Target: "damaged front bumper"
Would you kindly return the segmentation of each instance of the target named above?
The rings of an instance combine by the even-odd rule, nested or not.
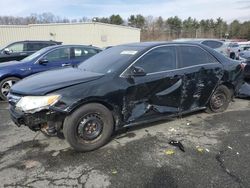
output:
[[[51,109],[33,113],[31,114],[25,113],[15,109],[15,107],[11,106],[10,105],[10,110],[9,108],[11,118],[14,123],[19,127],[23,125],[28,127],[33,131],[38,131],[45,127],[48,127],[52,125],[56,130],[58,130],[63,127],[62,126],[64,120],[66,116],[63,113],[52,110]]]

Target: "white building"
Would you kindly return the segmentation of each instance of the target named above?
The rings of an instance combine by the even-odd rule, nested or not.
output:
[[[0,25],[0,47],[3,47],[10,43],[17,41],[26,40],[53,40],[61,42],[64,44],[75,44],[92,45],[100,47],[112,46],[115,45],[140,41],[140,29],[129,27],[117,25],[108,24],[93,22],[88,23],[67,23],[45,24],[17,25]]]

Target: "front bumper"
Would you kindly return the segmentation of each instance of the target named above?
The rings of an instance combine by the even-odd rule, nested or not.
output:
[[[12,121],[19,127],[23,125],[28,126],[31,130],[36,131],[37,131],[41,130],[42,126],[46,125],[49,122],[55,122],[53,123],[59,122],[63,122],[65,118],[65,114],[51,110],[45,110],[31,114],[27,114],[19,111],[14,108],[16,107],[10,106],[9,110]]]

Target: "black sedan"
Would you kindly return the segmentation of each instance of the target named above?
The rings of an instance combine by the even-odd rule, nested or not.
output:
[[[124,127],[146,122],[150,122],[196,111],[206,109],[211,112],[221,112],[226,110],[233,96],[238,90],[242,82],[242,69],[240,64],[201,44],[183,43],[161,43],[139,43],[116,46],[97,54],[78,66],[49,71],[32,76],[19,82],[12,87],[8,98],[10,105],[10,111],[12,119],[18,126],[25,125],[35,131],[41,131],[50,135],[64,135],[67,140],[73,148],[79,151],[88,151],[96,149],[107,143],[113,132]]]

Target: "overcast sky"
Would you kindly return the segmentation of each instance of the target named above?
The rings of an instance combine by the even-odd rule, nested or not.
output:
[[[199,20],[202,19],[222,17],[225,20],[229,22],[235,19],[239,19],[241,21],[250,20],[250,0],[155,0],[157,1],[149,0],[79,0],[8,0],[1,4],[0,15],[17,16],[28,16],[32,13],[37,13],[50,12],[63,18],[64,17],[71,19],[85,17],[91,18],[96,16],[98,17],[109,16],[112,14],[119,14],[125,19],[132,14],[141,14],[145,16],[151,15],[154,16],[160,16],[167,18],[176,15],[183,19],[184,19],[190,16]]]

